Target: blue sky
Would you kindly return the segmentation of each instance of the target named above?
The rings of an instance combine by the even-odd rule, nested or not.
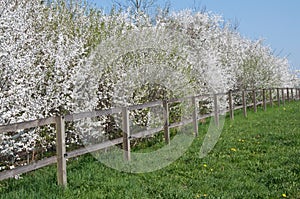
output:
[[[206,7],[206,10],[223,16],[226,20],[239,22],[239,32],[244,36],[251,39],[264,39],[265,45],[269,45],[275,52],[275,54],[279,54],[283,57],[287,55],[291,66],[300,70],[300,0],[223,0],[170,0],[172,10],[179,10],[191,8],[200,8]],[[101,7],[108,11],[112,5],[111,0],[91,0]],[[158,4],[164,5],[165,0],[158,0]]]

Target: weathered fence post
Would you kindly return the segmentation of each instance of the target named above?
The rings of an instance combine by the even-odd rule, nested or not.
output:
[[[282,88],[282,102],[284,107],[285,105],[285,97],[284,90],[286,89]]]
[[[169,123],[169,109],[168,102],[167,100],[163,100],[163,108],[164,124],[164,135],[166,144],[170,144],[170,138]]]
[[[295,89],[291,88],[291,99],[294,100],[294,91],[293,90]]]
[[[193,124],[195,135],[196,136],[198,136],[198,115],[197,108],[198,106],[197,101],[195,96],[193,97],[192,98],[193,113],[192,118],[193,116]]]
[[[131,159],[130,139],[130,131],[129,116],[129,112],[127,107],[122,107],[122,118],[123,136],[123,142],[124,158],[125,160],[130,161]]]
[[[280,90],[281,89],[277,88],[277,95],[278,107],[280,107]]]
[[[300,101],[300,89],[298,89],[298,98]]]
[[[263,108],[265,112],[267,108],[266,95],[266,91],[267,90],[263,89]]]
[[[228,96],[229,94],[228,98],[229,102],[229,107],[230,119],[233,120],[234,120],[234,110],[232,98],[232,90],[229,90]]]
[[[219,126],[219,115],[218,100],[217,102],[218,99],[217,94],[214,94],[214,115],[215,125],[218,126]]]
[[[57,175],[58,185],[65,187],[67,186],[67,179],[66,160],[67,156],[66,152],[65,137],[65,120],[64,116],[59,116],[57,117],[56,118],[56,139],[57,167]]]
[[[247,117],[247,107],[246,96],[246,92],[244,89],[242,92],[243,109],[244,117]]]
[[[254,112],[257,112],[257,108],[256,97],[256,92],[254,89],[252,93],[253,93],[253,104]]]
[[[269,90],[269,93],[270,97],[269,95],[270,102],[270,106],[273,107],[273,100],[272,93],[272,89]]]
[[[290,101],[289,88],[286,88],[287,94],[287,101]]]

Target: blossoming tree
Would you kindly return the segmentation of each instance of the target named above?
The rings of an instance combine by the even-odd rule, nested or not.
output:
[[[89,6],[85,1],[66,1],[58,0],[45,3],[38,0],[0,0],[0,125],[2,125],[61,114],[71,113],[95,109],[100,109],[146,102],[152,100],[213,92],[222,92],[231,89],[240,89],[282,86],[294,86],[287,59],[274,56],[271,50],[260,41],[251,41],[241,36],[218,16],[210,13],[194,13],[190,11],[182,11],[177,13],[158,15],[154,19],[144,13],[132,17],[130,12],[113,12],[109,15]],[[5,166],[14,163],[22,152],[29,153],[38,148],[47,149],[53,147],[55,139],[53,128],[50,126],[43,129],[32,129],[1,135],[0,153],[12,157],[6,160]],[[134,122],[138,125],[150,126],[157,122],[155,112],[133,112]],[[117,125],[117,119],[103,118],[95,122],[95,125]],[[69,143],[80,143],[73,127],[67,130]],[[86,131],[80,128],[82,139]],[[103,128],[103,135],[107,129]]]

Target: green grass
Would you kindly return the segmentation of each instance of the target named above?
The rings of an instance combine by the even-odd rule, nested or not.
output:
[[[67,166],[68,178],[68,188],[64,190],[56,185],[56,170],[54,165],[23,175],[23,179],[16,180],[12,179],[0,182],[0,198],[120,198],[124,199],[141,198],[240,198],[285,198],[300,198],[300,102],[292,102],[283,107],[268,108],[265,112],[258,108],[258,113],[248,112],[248,118],[243,118],[241,110],[236,112],[234,121],[226,120],[221,137],[212,152],[206,158],[199,159],[199,151],[208,126],[200,125],[200,134],[186,153],[179,159],[164,169],[150,173],[136,174],[129,174],[111,169],[98,162],[90,154],[70,161]],[[156,148],[164,144],[156,143],[151,147]]]

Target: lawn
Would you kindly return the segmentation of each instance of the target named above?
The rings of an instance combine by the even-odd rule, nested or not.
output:
[[[68,187],[64,190],[56,185],[56,169],[54,165],[21,176],[19,180],[11,179],[0,182],[0,198],[118,198],[122,199],[143,198],[222,198],[226,199],[231,198],[300,198],[300,102],[292,102],[283,107],[268,107],[266,113],[258,108],[258,113],[248,112],[248,118],[244,118],[241,111],[235,111],[235,120],[231,121],[227,118],[220,138],[214,149],[204,158],[199,158],[199,150],[202,144],[208,125],[199,124],[199,135],[185,154],[172,164],[160,170],[149,173],[134,174],[122,172],[109,168],[95,160],[93,156],[87,155],[68,161],[67,167],[68,177]],[[141,144],[135,150],[145,150],[144,146],[150,144]],[[162,147],[162,143],[154,143],[152,148]]]

